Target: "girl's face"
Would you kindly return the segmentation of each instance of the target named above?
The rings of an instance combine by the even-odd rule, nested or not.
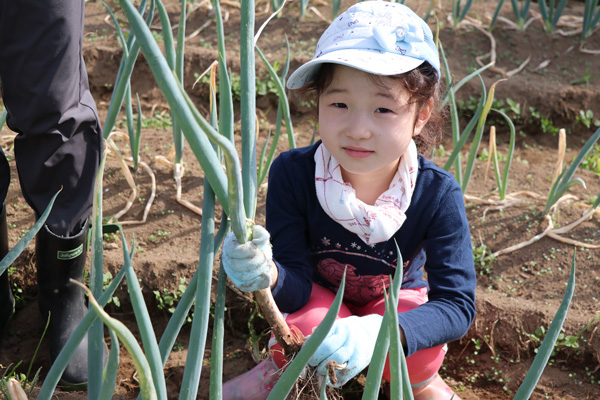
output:
[[[432,102],[428,102],[418,113],[414,104],[408,104],[409,94],[401,83],[390,78],[382,77],[382,84],[378,84],[365,72],[345,66],[335,65],[332,82],[322,93],[319,98],[319,131],[323,144],[341,165],[344,180],[350,183],[367,178],[379,183],[383,179],[392,179],[396,171],[400,158],[407,149],[411,139],[419,134],[431,115]]]

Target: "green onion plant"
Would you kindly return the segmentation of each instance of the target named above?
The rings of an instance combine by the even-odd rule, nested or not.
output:
[[[161,0],[157,0],[157,9],[159,14],[162,27],[164,47],[167,60],[182,86],[184,85],[184,61],[185,39],[185,32],[187,16],[187,0],[181,0],[180,5],[180,13],[177,40],[175,44],[169,17]],[[175,151],[175,156],[174,165],[181,165],[182,161],[184,144],[183,135],[181,130],[173,117],[173,136]],[[176,166],[175,171],[179,170]]]
[[[284,5],[285,1],[286,0],[270,0],[270,3],[273,10],[278,10]],[[280,12],[275,15],[278,17],[282,16]]]
[[[554,347],[562,328],[564,322],[573,296],[575,285],[575,259],[576,251],[574,251],[571,270],[565,293],[562,301],[556,314],[551,323],[547,333],[538,350],[533,362],[515,396],[513,400],[526,400],[530,398],[552,354]]]
[[[494,136],[492,145],[494,150],[492,155],[490,152],[490,157],[493,157],[494,168],[499,198],[501,200],[505,200],[507,191],[509,171],[512,161],[514,151],[516,134],[515,133],[515,126],[511,119],[505,112],[495,109],[491,109],[500,114],[506,121],[509,128],[510,136],[507,158],[502,173],[500,171],[500,166],[499,166],[495,135]]]
[[[401,394],[400,398],[413,399],[410,383],[407,374],[407,370],[403,347],[400,341],[399,328],[397,316],[397,300],[402,280],[403,272],[403,259],[398,246],[396,242],[396,247],[398,256],[395,273],[390,285],[388,298],[386,300],[386,311],[383,318],[381,328],[377,338],[373,356],[368,370],[362,399],[364,400],[377,398],[380,387],[385,364],[388,353],[390,353],[390,374],[394,387],[390,392]],[[392,361],[392,352],[394,355]]]
[[[299,1],[300,13],[300,20],[302,20],[306,12],[310,0],[301,0]]]
[[[93,197],[91,236],[91,262],[89,282],[92,295],[96,298],[100,298],[103,293],[103,241],[102,218],[102,201],[103,195],[102,184],[104,169],[108,153],[104,152],[95,179]],[[101,319],[96,319],[92,323],[88,333],[88,393],[91,398],[97,398],[102,390],[102,374],[104,367],[103,363],[104,341],[104,326]]]
[[[584,40],[588,39],[597,27],[600,21],[600,5],[597,0],[585,0],[583,18],[582,31],[581,35],[581,39]]]
[[[108,330],[111,341],[111,346],[108,357],[106,367],[106,373],[103,379],[98,399],[111,398],[116,388],[116,384],[120,354],[120,349],[118,336],[112,328]]]
[[[473,0],[466,0],[464,4],[462,4],[462,0],[452,0],[452,8],[451,12],[453,27],[456,28],[461,21],[465,18],[472,4]]]
[[[526,27],[526,19],[528,15],[530,7],[531,0],[511,0],[512,9],[516,18],[516,23],[520,31],[524,31]]]
[[[499,0],[496,7],[490,23],[487,29],[491,32],[493,29],[495,25],[497,19],[501,10],[503,5],[504,5],[505,0]]]
[[[341,0],[332,0],[332,17],[334,18],[338,16],[340,9],[341,4]]]
[[[555,0],[549,0],[548,4],[546,0],[538,0],[538,3],[540,12],[544,26],[545,31],[548,33],[554,32],[556,26],[563,12],[568,0],[559,0],[557,4]]]
[[[580,177],[572,178],[582,162],[587,156],[589,154],[600,137],[600,127],[588,140],[582,148],[571,164],[568,169],[565,168],[554,182],[548,194],[545,208],[542,215],[548,214],[553,207],[569,188],[575,184],[579,183],[585,186],[585,183]]]
[[[112,131],[114,127],[124,101],[125,97],[130,97],[131,93],[127,88],[130,86],[130,78],[140,50],[140,44],[135,39],[135,35],[130,35],[126,43],[123,47],[123,56],[120,63],[115,82],[113,86],[113,92],[103,126],[104,138],[107,138]],[[151,0],[149,7],[146,0],[142,0],[139,7],[139,12],[143,14],[147,10],[146,22],[149,24],[154,17],[155,1]],[[124,39],[118,22],[106,4],[104,4],[112,16],[117,34],[122,43]]]
[[[128,81],[123,80],[126,86],[124,95],[127,130],[129,134],[129,146],[131,149],[131,155],[133,159],[133,169],[137,170],[139,158],[139,149],[142,130],[142,107],[140,103],[140,99],[137,93],[138,115],[137,127],[134,129],[133,116],[133,107],[131,101],[131,86]],[[129,58],[129,47],[117,18],[110,7],[102,0],[102,4],[112,19],[114,25],[116,30],[116,34],[123,49],[123,58]],[[113,106],[113,109],[109,113],[104,123],[115,123],[119,110]],[[112,127],[104,125],[104,137],[109,138]],[[111,97],[111,104],[117,104],[112,102],[117,96]],[[117,83],[121,80],[117,75]],[[118,74],[123,74],[120,70]]]
[[[275,131],[272,135],[270,131],[260,154],[257,173],[258,177],[256,182],[259,186],[265,181],[270,167],[277,152],[277,146],[281,132],[282,124],[282,119],[286,126],[289,148],[295,148],[296,146],[288,100],[285,90],[285,77],[289,71],[290,59],[289,42],[286,36],[287,54],[286,61],[281,76],[278,76],[276,72],[260,49],[256,47],[257,52],[266,66],[269,73],[276,85],[279,96]]]
[[[46,209],[31,228],[4,257],[0,262],[0,275],[4,273],[23,251],[43,226],[52,209],[54,203],[61,190],[59,190],[51,199]]]
[[[137,372],[140,385],[140,393],[143,399],[153,400],[158,398],[155,388],[152,381],[152,375],[151,368],[136,338],[130,330],[121,322],[109,316],[95,299],[91,291],[78,281],[71,279],[72,283],[82,286],[88,295],[90,305],[99,318],[107,325],[109,329],[113,331],[127,349],[131,356]],[[166,398],[166,395],[160,398]]]
[[[445,74],[448,89],[446,93],[442,98],[442,107],[445,103],[449,103],[451,120],[453,144],[453,150],[443,168],[448,171],[454,166],[454,174],[464,193],[468,186],[483,133],[487,116],[491,108],[494,96],[495,86],[499,81],[492,84],[489,95],[487,94],[485,86],[481,77],[480,72],[488,68],[490,64],[483,67],[464,78],[456,85],[453,84],[453,77],[450,72],[446,56],[442,45],[439,44],[440,57]],[[461,134],[460,131],[460,121],[455,94],[458,89],[465,83],[474,76],[478,76],[480,80],[482,89],[482,95],[478,106],[472,118],[467,124]],[[460,154],[471,134],[475,127],[475,133],[469,153],[464,172],[462,170],[462,163]]]

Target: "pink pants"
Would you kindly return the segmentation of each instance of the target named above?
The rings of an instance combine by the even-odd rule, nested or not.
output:
[[[310,335],[325,316],[335,297],[334,293],[317,284],[313,284],[311,295],[308,302],[299,310],[287,316],[286,321],[290,326],[295,326],[306,336]],[[406,358],[410,381],[413,386],[420,386],[432,378],[440,370],[446,351],[446,345],[439,346],[420,350]],[[371,302],[364,306],[358,307],[350,305],[342,304],[337,318],[342,318],[354,315],[361,316],[377,313],[383,315],[385,311],[385,299],[382,297]],[[398,312],[405,312],[413,309],[427,301],[427,288],[409,289],[400,290]],[[286,363],[278,344],[276,344],[271,348],[275,363],[279,368],[283,367]],[[389,358],[383,371],[383,379],[390,382]]]

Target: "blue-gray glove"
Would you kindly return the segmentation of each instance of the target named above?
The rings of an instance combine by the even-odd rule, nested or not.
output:
[[[233,233],[229,233],[226,237],[223,245],[222,256],[223,265],[228,276],[236,287],[242,291],[249,292],[270,287],[271,283],[272,253],[270,242],[270,236],[267,230],[258,225],[254,225],[252,235],[253,239],[243,244],[240,244]]]
[[[327,365],[332,359],[342,368],[335,370],[337,383],[328,382],[331,387],[340,387],[369,365],[374,351],[377,336],[380,329],[383,317],[377,314],[372,314],[365,316],[352,316],[336,320],[329,333],[308,362],[310,366],[317,367],[317,373],[328,376]]]

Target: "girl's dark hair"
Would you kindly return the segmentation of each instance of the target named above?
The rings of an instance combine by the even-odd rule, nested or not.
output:
[[[419,153],[426,155],[431,148],[439,144],[442,138],[442,125],[446,117],[447,113],[446,109],[440,108],[440,85],[438,81],[437,71],[427,62],[423,62],[420,66],[406,73],[401,74],[388,77],[401,83],[404,88],[409,92],[409,102],[415,104],[417,109],[417,114],[430,98],[433,102],[432,112],[429,120],[422,130],[419,136],[413,137]],[[333,80],[333,75],[336,64],[328,63],[324,63],[316,72],[313,80],[299,90],[302,92],[308,92],[315,91],[318,98]],[[370,75],[376,84],[383,85],[380,75]]]

